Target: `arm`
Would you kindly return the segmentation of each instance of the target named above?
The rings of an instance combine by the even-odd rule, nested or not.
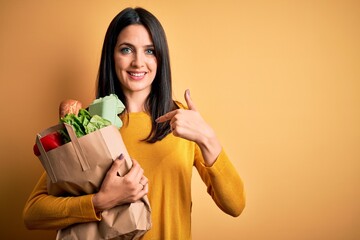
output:
[[[221,209],[226,213],[230,215],[235,217],[240,215],[243,210],[245,206],[245,194],[242,180],[241,179],[236,170],[228,158],[223,149],[212,166],[208,167],[204,164],[204,160],[202,156],[201,151],[198,147],[196,147],[195,156],[195,160],[194,164],[207,187],[208,192],[219,207]]]
[[[60,229],[75,223],[94,221],[100,221],[100,216],[95,211],[92,202],[93,195],[87,195],[75,197],[56,197],[47,194],[47,181],[46,173],[44,173],[39,180],[25,205],[23,213],[23,218],[25,225],[28,229]]]
[[[196,109],[195,105],[190,97],[189,90],[186,90],[184,96],[189,109],[178,109],[167,113],[157,119],[156,122],[161,123],[161,122],[170,121],[171,129],[174,135],[194,142],[196,143],[195,160],[194,164],[198,171],[202,179],[208,188],[208,192],[212,197],[218,206],[225,212],[233,216],[239,216],[245,207],[245,196],[242,181],[223,150],[213,130],[204,120]]]
[[[30,196],[25,206],[23,213],[24,223],[28,229],[60,229],[76,223],[81,223],[101,220],[100,212],[128,202],[134,202],[146,195],[148,191],[148,180],[143,174],[143,170],[137,162],[133,159],[133,166],[128,173],[123,177],[117,176],[117,171],[125,162],[122,158],[114,161],[105,178],[98,193],[81,196],[71,197],[56,197],[48,194],[47,189],[47,178],[45,172],[41,177]]]

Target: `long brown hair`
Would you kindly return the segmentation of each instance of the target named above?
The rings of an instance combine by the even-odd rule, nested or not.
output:
[[[166,36],[163,28],[159,21],[153,14],[142,8],[126,8],[119,13],[112,21],[109,26],[106,33],[103,45],[98,75],[97,97],[103,97],[112,93],[117,94],[120,100],[126,105],[126,99],[123,93],[115,71],[114,62],[114,50],[118,36],[123,29],[128,26],[134,24],[141,24],[148,30],[153,42],[155,52],[155,56],[157,60],[157,72],[152,85],[151,91],[146,101],[145,107],[152,119],[152,129],[145,141],[153,143],[162,139],[171,132],[169,122],[157,124],[155,119],[168,112],[176,108],[176,106],[172,98],[172,86],[170,62],[168,46]]]

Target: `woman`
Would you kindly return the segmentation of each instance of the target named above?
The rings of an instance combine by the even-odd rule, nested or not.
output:
[[[125,177],[118,177],[115,173],[124,160],[115,160],[107,175],[98,193],[83,196],[60,198],[48,195],[46,188],[46,174],[42,176],[31,195],[24,209],[24,222],[29,229],[60,229],[72,224],[100,220],[99,212],[124,203],[136,201],[147,194],[152,208],[152,229],[144,235],[143,239],[191,239],[191,178],[193,165],[197,169],[215,203],[226,213],[237,217],[243,210],[245,203],[242,181],[224,151],[210,126],[201,117],[190,97],[189,90],[185,91],[186,107],[172,99],[172,88],[168,48],[164,30],[155,16],[141,8],[127,8],[120,12],[110,24],[105,37],[99,71],[97,97],[103,97],[112,93],[117,94],[126,107],[126,112],[121,115],[124,125],[120,130],[128,151],[134,162],[131,170]]]

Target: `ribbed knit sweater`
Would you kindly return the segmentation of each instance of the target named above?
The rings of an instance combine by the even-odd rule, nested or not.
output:
[[[152,144],[141,141],[147,137],[151,128],[151,117],[144,112],[127,114],[122,117],[124,124],[120,131],[130,156],[138,161],[144,171],[144,175],[149,179],[149,191],[148,196],[152,210],[152,229],[143,236],[142,240],[184,240],[191,239],[191,209],[192,205],[191,194],[191,180],[194,166],[206,185],[209,193],[219,208],[229,215],[238,216],[242,211],[245,205],[245,199],[242,181],[223,149],[215,162],[211,167],[206,167],[199,148],[195,143],[175,136],[171,133],[162,140]],[[101,220],[94,210],[91,194],[77,197],[56,197],[48,195],[46,187],[46,174],[44,173],[33,190],[24,208],[24,220],[27,227],[31,229],[60,229],[75,223]]]

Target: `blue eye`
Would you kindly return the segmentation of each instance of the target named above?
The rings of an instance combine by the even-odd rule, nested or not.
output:
[[[128,54],[132,52],[132,49],[128,47],[123,47],[125,48],[121,48],[120,51],[122,54]]]
[[[154,55],[155,53],[154,49],[148,49],[144,52],[149,55]]]

